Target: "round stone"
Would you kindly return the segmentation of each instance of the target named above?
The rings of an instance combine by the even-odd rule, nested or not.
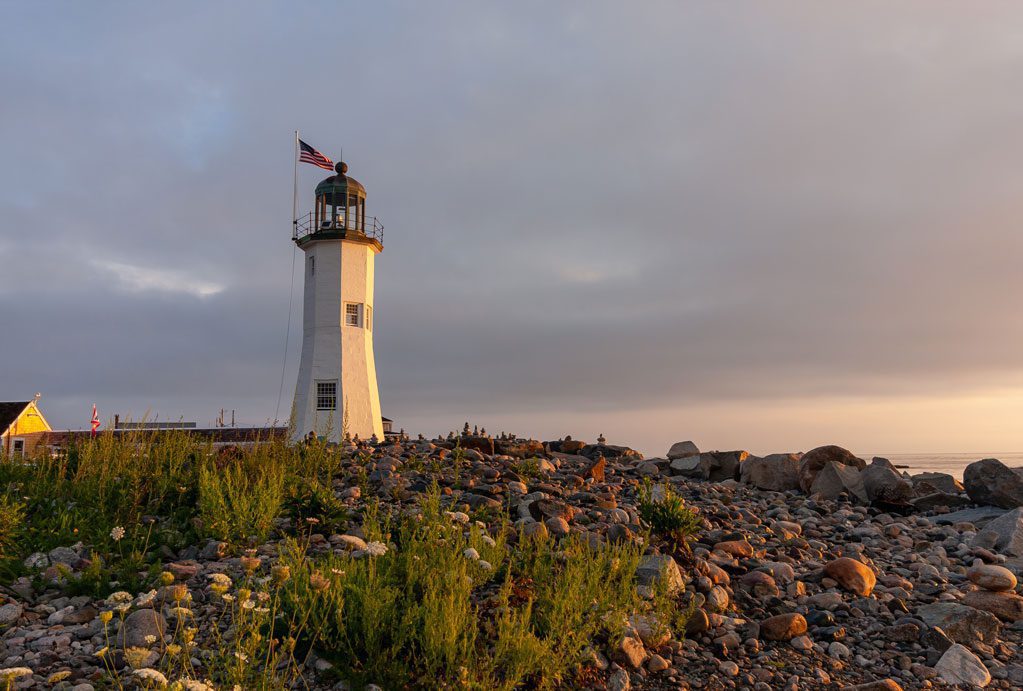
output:
[[[995,565],[979,564],[968,569],[967,576],[970,581],[986,590],[993,591],[1006,591],[1015,589],[1017,582],[1016,576],[1008,569]]]

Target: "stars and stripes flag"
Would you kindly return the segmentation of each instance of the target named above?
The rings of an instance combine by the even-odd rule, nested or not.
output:
[[[95,437],[100,426],[100,422],[97,410],[97,406],[94,404],[92,407],[91,432],[91,436]]]
[[[331,159],[321,153],[300,139],[298,141],[300,150],[299,161],[315,165],[326,170],[333,170],[334,165]]]

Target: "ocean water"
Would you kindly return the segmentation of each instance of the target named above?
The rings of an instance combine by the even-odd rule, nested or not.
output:
[[[950,474],[961,480],[966,466],[975,461],[988,458],[994,458],[999,460],[1010,467],[1023,467],[1023,452],[972,452],[970,453],[932,453],[910,454],[890,454],[878,453],[857,455],[867,461],[876,456],[887,458],[895,465],[912,474],[924,472],[941,472]],[[900,466],[909,466],[904,469]]]

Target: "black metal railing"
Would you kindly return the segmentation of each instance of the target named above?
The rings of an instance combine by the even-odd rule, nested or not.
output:
[[[294,225],[293,238],[296,240],[318,232],[331,233],[357,233],[383,243],[383,226],[376,217],[358,217],[354,214],[347,216],[339,215],[333,219],[321,219],[318,226],[314,214],[311,212],[296,219]]]

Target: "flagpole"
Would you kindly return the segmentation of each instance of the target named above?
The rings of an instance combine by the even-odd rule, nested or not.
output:
[[[297,167],[299,155],[299,131],[295,129],[294,154],[294,172],[293,195],[293,237],[297,237]]]

